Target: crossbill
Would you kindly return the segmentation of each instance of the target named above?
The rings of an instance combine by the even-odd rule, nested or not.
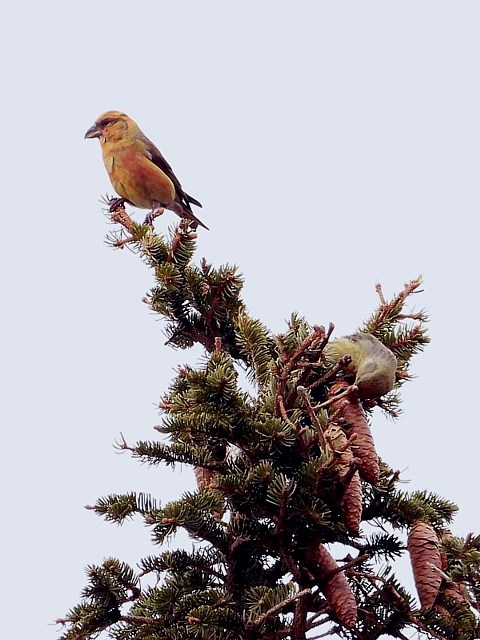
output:
[[[85,138],[99,138],[102,150],[103,160],[113,187],[122,200],[139,208],[155,210],[161,208],[169,209],[181,217],[186,218],[203,227],[208,229],[192,212],[191,204],[202,207],[199,201],[184,192],[171,167],[157,148],[143,133],[137,124],[125,114],[118,111],[108,111],[101,115],[85,134]]]
[[[392,390],[395,383],[395,375],[397,367],[397,361],[393,353],[370,333],[358,333],[337,339],[328,344],[325,351],[328,358],[336,362],[343,356],[348,354],[351,358],[351,362],[344,370],[346,375],[354,379],[354,383],[358,388],[358,392],[361,399],[376,399]]]

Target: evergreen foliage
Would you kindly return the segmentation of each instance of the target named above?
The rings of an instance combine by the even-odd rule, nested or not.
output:
[[[126,518],[140,516],[150,528],[158,551],[139,561],[136,570],[113,558],[87,569],[88,584],[79,603],[60,621],[64,626],[61,640],[84,640],[104,634],[118,640],[273,640],[331,636],[360,640],[385,637],[406,638],[413,630],[428,638],[480,638],[478,618],[480,607],[480,537],[472,534],[461,540],[447,531],[457,509],[454,504],[430,492],[406,492],[399,487],[399,473],[380,460],[378,483],[358,480],[360,528],[349,520],[347,495],[361,463],[355,453],[355,426],[342,418],[342,399],[355,398],[355,388],[347,385],[341,396],[331,394],[332,383],[342,378],[342,360],[333,365],[323,353],[334,327],[313,326],[294,312],[283,335],[273,335],[259,320],[251,318],[241,298],[242,278],[234,266],[216,268],[204,261],[194,265],[195,234],[184,220],[167,238],[156,234],[151,226],[133,223],[121,207],[111,215],[122,229],[109,237],[113,247],[131,246],[154,272],[155,284],[145,300],[164,320],[169,345],[185,349],[199,342],[207,354],[200,366],[182,366],[159,405],[163,413],[162,438],[130,445],[122,438],[117,446],[150,465],[183,463],[194,467],[199,487],[162,506],[161,497],[131,493],[100,498],[91,508],[107,520],[122,524]],[[411,358],[427,344],[425,312],[407,312],[406,303],[421,285],[418,278],[387,302],[379,286],[380,306],[359,330],[373,334],[395,354],[398,364],[396,389],[382,399],[361,403],[367,417],[376,406],[395,418],[399,410],[398,389],[408,380]],[[430,524],[441,554],[441,584],[433,607],[422,611],[394,574],[393,560],[406,553],[406,533],[419,521]],[[181,528],[201,544],[189,551],[164,551],[161,546]],[[239,383],[239,370],[246,371],[253,390],[247,393]],[[143,576],[157,576],[156,586],[141,586]],[[422,553],[415,561],[422,572]]]

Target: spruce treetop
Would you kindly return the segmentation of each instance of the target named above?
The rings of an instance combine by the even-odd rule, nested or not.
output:
[[[85,640],[103,635],[118,640],[271,640],[334,637],[369,640],[386,637],[405,638],[416,631],[420,637],[466,640],[480,637],[480,536],[455,537],[449,530],[457,505],[429,491],[406,492],[401,486],[400,474],[378,455],[369,422],[373,411],[383,411],[394,419],[400,414],[400,388],[409,381],[411,360],[428,342],[425,312],[409,309],[410,299],[420,291],[421,279],[410,280],[398,294],[387,299],[378,284],[379,306],[357,330],[340,354],[331,347],[334,327],[315,325],[293,312],[284,333],[276,335],[250,315],[241,295],[243,281],[235,266],[214,267],[205,260],[193,262],[196,234],[185,219],[165,237],[156,233],[151,225],[134,223],[120,203],[110,215],[119,228],[108,237],[114,248],[131,247],[154,272],[155,284],[144,300],[163,320],[169,346],[186,349],[199,342],[206,354],[199,366],[182,366],[158,405],[163,415],[157,438],[130,444],[123,437],[116,446],[151,466],[181,463],[193,467],[198,487],[165,505],[158,496],[132,492],[100,498],[90,508],[107,520],[120,524],[131,517],[142,517],[151,532],[155,550],[134,568],[112,557],[101,565],[87,567],[87,583],[80,601],[62,620],[62,640]],[[375,369],[375,352],[391,367],[393,353],[397,365],[389,372],[389,392],[376,398],[372,387],[362,396],[357,373]],[[394,560],[408,552],[418,593],[410,595],[395,573]],[[181,528],[197,543],[192,549],[171,551],[163,545]],[[369,365],[353,347],[367,343],[374,346]],[[252,384],[247,392],[238,377],[243,370]]]

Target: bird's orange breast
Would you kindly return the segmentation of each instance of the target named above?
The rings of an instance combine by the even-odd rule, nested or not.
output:
[[[175,187],[167,175],[144,155],[142,147],[133,143],[127,143],[113,144],[105,143],[102,148],[104,163],[115,191],[121,196],[125,198],[138,208],[150,209],[158,205],[168,207],[175,199]]]

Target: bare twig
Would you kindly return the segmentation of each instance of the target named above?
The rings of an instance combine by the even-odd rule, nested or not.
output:
[[[281,500],[278,515],[276,519],[275,531],[279,544],[279,551],[282,559],[292,574],[297,583],[302,584],[302,576],[301,572],[295,563],[292,557],[288,552],[285,542],[284,528],[283,527],[286,516],[286,510],[288,499],[288,492],[284,491]]]
[[[298,386],[305,386],[313,369],[317,367],[324,367],[324,365],[321,361],[323,351],[328,342],[331,335],[335,327],[333,323],[329,323],[328,329],[325,333],[325,328],[322,326],[319,327],[315,326],[314,329],[319,329],[319,330],[323,336],[320,342],[315,343],[316,360],[309,362],[309,361],[297,363],[297,366],[301,366],[304,370],[300,376],[296,387],[292,389],[287,399],[287,403],[290,407],[295,403],[297,396]],[[317,385],[308,385],[309,389]]]
[[[407,297],[411,295],[420,285],[422,281],[420,276],[417,278],[412,280],[404,284],[404,289],[389,302],[387,302],[383,294],[381,285],[378,282],[375,288],[380,300],[380,307],[374,317],[371,326],[371,332],[373,333],[380,327],[382,323],[393,311],[404,303]]]
[[[382,286],[380,283],[376,283],[375,288],[376,291],[380,299],[380,302],[382,306],[385,306],[387,304],[383,293]]]
[[[127,237],[121,239],[119,238],[111,241],[110,243],[113,248],[122,249],[128,244],[131,243],[139,241],[136,238],[132,237]]]
[[[120,432],[120,436],[119,440],[115,441],[114,448],[120,451],[124,451],[128,450],[133,452],[134,448],[130,446],[129,446],[124,437],[122,432]]]
[[[325,335],[325,328],[320,326],[314,326],[313,330],[291,354],[287,358],[280,373],[278,381],[277,395],[284,397],[286,385],[289,378],[298,361],[305,352],[308,349],[316,345],[324,339]]]
[[[335,573],[342,572],[347,572],[350,568],[359,564],[370,558],[370,554],[366,552],[363,553],[348,561],[333,572],[329,575],[334,575]]]
[[[336,402],[340,399],[348,395],[353,394],[358,392],[358,387],[355,385],[349,385],[344,391],[338,394],[333,396],[326,401],[317,405],[313,406],[313,409],[316,410],[327,407]]]
[[[276,400],[277,405],[281,418],[290,425],[293,429],[298,430],[296,425],[292,422],[290,420],[285,409],[283,397],[279,395],[277,395]]]
[[[129,615],[121,615],[120,620],[131,623],[136,624],[158,624],[158,619],[153,618],[149,617]]]
[[[121,206],[113,211],[110,217],[112,222],[120,224],[123,227],[131,234],[133,230],[133,222],[123,206]]]
[[[319,441],[322,447],[325,447],[325,440],[322,426],[316,414],[315,413],[308,396],[306,389],[302,386],[298,386],[297,389],[298,393],[302,399],[308,414],[317,433]]]
[[[274,606],[257,618],[248,625],[250,627],[257,628],[257,629],[261,627],[267,619],[271,617],[283,609],[290,604],[306,595],[311,594],[311,590],[309,588],[301,591],[290,597],[286,599]]]
[[[451,577],[438,567],[432,563],[430,562],[425,563],[431,568],[438,572],[447,583],[451,584],[455,583],[454,582]]]
[[[345,355],[340,358],[338,362],[333,366],[321,377],[308,386],[309,391],[310,390],[327,382],[336,376],[339,371],[345,369],[351,362],[352,359],[350,355]]]
[[[318,346],[317,348],[320,353],[323,352],[323,351],[329,340],[335,328],[334,324],[330,322],[329,325],[328,329],[321,342]]]
[[[318,620],[319,617],[328,613],[330,608],[327,603],[325,606],[317,611],[308,619],[307,624],[307,629],[315,628],[331,622],[330,616],[322,620]]]

